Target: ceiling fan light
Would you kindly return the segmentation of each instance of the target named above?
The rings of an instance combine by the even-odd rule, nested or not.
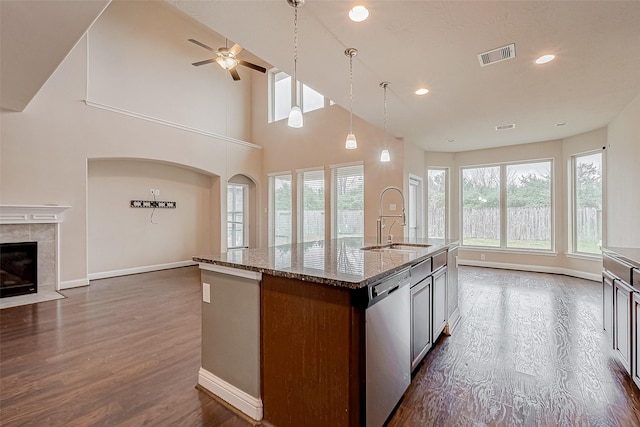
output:
[[[345,144],[345,148],[348,149],[357,149],[357,143],[355,135],[353,133],[349,133],[347,136]]]
[[[223,69],[228,70],[229,70],[237,66],[238,62],[234,57],[230,56],[217,56],[216,61]]]
[[[381,162],[390,162],[390,154],[388,150],[386,149],[385,149],[381,152],[380,161]]]
[[[296,105],[291,108],[288,119],[288,126],[291,127],[295,128],[299,128],[303,127],[303,115],[301,110],[299,106]]]

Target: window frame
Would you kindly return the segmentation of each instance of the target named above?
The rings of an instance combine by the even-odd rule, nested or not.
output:
[[[356,236],[359,237],[363,237],[366,233],[364,227],[365,223],[364,219],[365,181],[365,175],[364,162],[360,161],[358,162],[346,163],[342,164],[330,165],[331,175],[331,203],[330,207],[331,211],[331,238],[334,239],[340,238],[338,231],[337,216],[338,218],[337,193],[337,175],[339,170],[346,168],[360,167],[362,172],[362,182],[363,194],[362,201],[363,207],[362,230],[362,236]]]
[[[297,211],[298,237],[297,241],[303,243],[307,241],[305,238],[304,221],[305,212],[304,203],[305,174],[321,172],[323,177],[322,182],[322,210],[325,215],[326,213],[326,179],[324,167],[317,167],[315,168],[309,168],[296,170],[298,183],[297,188],[298,192],[297,203]],[[324,240],[326,235],[326,220],[322,227],[322,234],[321,239]],[[317,239],[312,239],[307,242],[309,242],[319,240]]]
[[[596,154],[600,154],[600,170],[601,198],[600,203],[601,207],[600,228],[600,248],[603,244],[603,231],[602,223],[604,207],[605,173],[604,174],[605,161],[604,152],[597,149],[587,151],[573,154],[569,157],[570,167],[569,191],[570,197],[569,203],[570,209],[569,221],[568,252],[571,256],[579,257],[601,259],[601,253],[584,252],[578,251],[578,241],[577,200],[576,159],[591,156]]]
[[[268,173],[269,188],[268,191],[269,202],[268,213],[269,211],[268,240],[268,245],[271,247],[276,245],[276,238],[275,233],[276,229],[275,192],[275,180],[279,177],[283,177],[288,176],[291,185],[290,196],[291,200],[289,210],[291,216],[291,220],[289,228],[290,238],[288,244],[290,244],[294,243],[293,222],[293,175],[291,171],[283,171],[285,172]],[[286,244],[288,243],[278,243],[281,244]]]
[[[248,198],[249,188],[248,184],[234,183],[227,183],[227,249],[234,249],[247,248],[249,247],[248,212],[249,208],[248,204],[249,196]],[[232,187],[237,187],[242,189],[242,219],[240,222],[233,220],[230,223],[229,218],[230,213],[234,219],[237,213],[235,210],[231,211],[228,202],[229,192]],[[239,223],[242,227],[242,246],[229,246],[229,224],[235,225]],[[235,198],[235,192],[234,194],[234,200]]]
[[[293,78],[285,72],[275,68],[268,71],[268,123],[272,123],[287,119],[288,116],[276,119],[275,117],[276,105],[276,97],[277,93],[275,84],[276,82],[276,77],[281,73],[290,78],[291,80],[290,96],[293,98],[295,83],[295,92],[296,96],[295,103],[302,108],[304,114],[324,108],[335,104],[331,100],[310,86],[306,85],[298,80],[294,82]],[[304,89],[305,87],[323,96],[323,106],[311,110],[305,111],[304,106]],[[291,101],[295,101],[292,98]]]
[[[429,200],[430,194],[428,189],[429,175],[429,171],[440,171],[444,172],[445,176],[445,197],[444,210],[445,208],[444,217],[444,237],[445,239],[449,238],[450,230],[450,171],[448,167],[438,167],[435,166],[431,167],[427,167],[427,172],[426,179],[427,183],[426,187],[427,197],[426,203],[427,209],[427,224],[426,228],[427,234],[426,233],[427,238],[441,238],[439,237],[431,237],[430,230],[428,225],[429,217],[428,219]]]
[[[414,238],[419,239],[424,238],[425,234],[424,219],[424,181],[422,177],[413,174],[409,174],[408,184],[407,219],[406,236],[411,239]],[[411,201],[411,188],[415,186],[416,188],[415,214],[416,218],[416,234],[413,238],[411,235],[412,209],[413,207]]]
[[[490,251],[502,251],[522,253],[555,254],[556,248],[555,205],[555,197],[556,177],[554,171],[555,162],[553,158],[542,158],[540,159],[531,159],[508,162],[474,165],[461,166],[459,175],[460,215],[460,241],[461,247],[477,250]],[[508,187],[507,176],[507,170],[508,166],[522,165],[538,163],[544,163],[549,162],[550,184],[549,201],[550,241],[550,249],[544,249],[517,247],[508,246],[508,202],[507,191]],[[464,243],[464,170],[469,169],[489,168],[499,167],[499,191],[500,203],[499,212],[500,216],[499,221],[499,246],[493,246],[472,245]]]

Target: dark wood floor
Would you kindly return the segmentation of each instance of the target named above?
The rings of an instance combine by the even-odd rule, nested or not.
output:
[[[0,426],[71,426],[102,425],[205,426],[246,426],[251,424],[194,388],[200,363],[200,289],[198,268],[191,267],[91,282],[91,287],[64,291],[67,299],[0,310]],[[460,269],[460,303],[463,319],[451,337],[442,338],[426,358],[389,424],[393,426],[512,425],[534,426],[549,425],[640,426],[640,394],[613,357],[601,331],[600,284],[562,276],[465,267]]]

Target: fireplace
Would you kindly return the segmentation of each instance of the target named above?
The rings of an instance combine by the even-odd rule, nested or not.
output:
[[[38,242],[20,242],[18,243],[0,243],[0,298],[35,293],[37,293],[37,263]]]

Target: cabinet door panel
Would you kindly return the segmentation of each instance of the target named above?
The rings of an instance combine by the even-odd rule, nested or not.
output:
[[[433,278],[433,333],[432,337],[434,342],[443,330],[447,319],[447,311],[446,290],[447,282],[446,269],[440,272],[435,274]]]
[[[427,278],[422,282],[411,289],[411,302],[412,324],[411,329],[412,337],[412,370],[416,367],[429,349],[431,348],[431,278]]]
[[[620,361],[628,372],[631,373],[631,342],[630,344],[631,333],[630,329],[631,325],[631,293],[627,286],[621,281],[617,279],[613,281],[615,290],[614,297],[614,347]]]
[[[603,275],[603,328],[610,340],[609,343],[610,347],[613,347],[613,278],[605,272]]]

